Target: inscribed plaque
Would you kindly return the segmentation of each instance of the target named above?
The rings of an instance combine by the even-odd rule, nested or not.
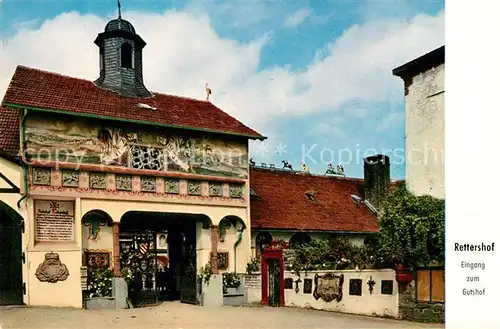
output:
[[[248,288],[261,288],[261,276],[260,274],[258,275],[246,275],[245,278],[245,287]]]
[[[74,201],[61,201],[35,200],[35,206],[36,235],[35,240],[38,242],[44,242],[53,241],[57,242],[62,241],[74,241]]]

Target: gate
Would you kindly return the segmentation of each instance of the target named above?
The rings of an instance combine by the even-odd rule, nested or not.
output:
[[[279,307],[281,304],[281,293],[280,270],[280,259],[268,259],[268,264],[269,290],[268,288],[269,294],[268,298],[269,306],[275,307]]]
[[[180,230],[181,240],[181,248],[182,252],[181,259],[181,283],[180,300],[182,303],[197,304],[197,283],[196,244],[196,223],[193,221],[187,221]]]
[[[18,305],[23,304],[22,262],[23,257],[22,248],[22,238],[23,220],[18,214],[0,201],[0,305]]]
[[[130,270],[132,274],[132,281],[129,287],[129,296],[134,307],[138,307],[154,305],[159,302],[159,291],[156,283],[157,263],[156,238],[156,233],[152,231],[132,231],[130,232],[124,232],[120,234],[120,240],[126,242],[121,244],[125,248],[120,251],[121,264],[121,268]]]

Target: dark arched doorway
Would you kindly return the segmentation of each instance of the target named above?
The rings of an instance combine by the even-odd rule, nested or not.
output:
[[[290,238],[289,243],[290,248],[296,248],[302,245],[310,243],[312,240],[310,236],[305,233],[301,232],[297,232],[299,233],[296,233]]]
[[[18,305],[23,304],[22,262],[22,233],[23,221],[21,216],[13,209],[0,200],[0,305]]]

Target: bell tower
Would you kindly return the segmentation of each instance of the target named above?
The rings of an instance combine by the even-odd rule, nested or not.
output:
[[[121,11],[119,6],[119,17],[108,22],[103,32],[98,34],[94,42],[99,47],[100,65],[100,74],[98,79],[94,81],[97,86],[120,94],[125,97],[142,98],[154,97],[145,87],[143,81],[142,50],[146,44],[144,40],[136,33],[132,24],[121,17]]]

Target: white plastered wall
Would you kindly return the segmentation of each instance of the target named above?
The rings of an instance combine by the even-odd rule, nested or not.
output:
[[[440,198],[444,198],[444,101],[444,82],[445,66],[443,64],[414,77],[411,84],[408,88],[408,93],[405,98],[406,160],[406,181],[408,189],[417,195],[429,195]]]

